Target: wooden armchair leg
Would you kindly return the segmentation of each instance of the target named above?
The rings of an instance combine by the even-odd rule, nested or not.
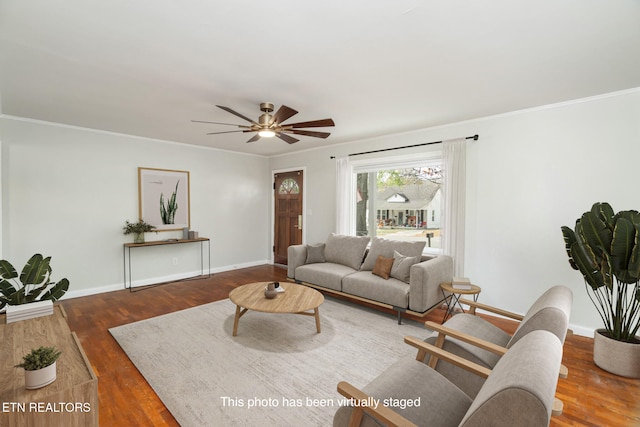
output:
[[[439,348],[443,348],[446,336],[444,333],[439,333],[435,343],[435,347]],[[429,359],[428,366],[433,369],[437,366],[438,359],[436,356],[432,354]],[[426,352],[422,350],[419,350],[417,358],[418,361],[423,361],[426,355]]]
[[[554,400],[552,408],[552,416],[558,416],[562,414],[563,408],[563,402],[557,398],[554,398]]]
[[[563,364],[561,364],[559,373],[559,377],[564,379],[568,377],[568,368]]]
[[[348,427],[359,427],[362,421],[362,420],[364,413],[363,409],[360,407],[354,407],[350,418]]]

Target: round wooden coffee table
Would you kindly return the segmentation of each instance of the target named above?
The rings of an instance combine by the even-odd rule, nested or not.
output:
[[[233,336],[237,336],[238,323],[240,318],[249,310],[270,313],[284,313],[297,314],[315,317],[317,333],[321,332],[320,320],[318,307],[324,302],[324,296],[316,290],[305,286],[291,283],[284,283],[280,282],[280,286],[286,291],[278,294],[275,298],[271,299],[266,298],[264,292],[265,288],[269,282],[258,282],[241,286],[231,291],[229,295],[230,300],[237,305],[236,310],[233,328]],[[307,312],[312,309],[314,312]]]

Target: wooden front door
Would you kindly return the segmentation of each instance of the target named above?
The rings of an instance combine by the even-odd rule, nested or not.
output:
[[[302,212],[303,190],[303,171],[291,171],[293,172],[278,173],[274,175],[275,210],[274,215],[275,220],[274,243],[274,263],[287,265],[287,252],[289,245],[302,244]]]

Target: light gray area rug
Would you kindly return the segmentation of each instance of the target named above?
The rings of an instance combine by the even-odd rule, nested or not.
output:
[[[422,324],[403,320],[403,325],[397,325],[396,317],[328,298],[320,307],[322,333],[317,334],[313,317],[288,314],[268,314],[249,311],[240,319],[237,337],[232,336],[235,306],[229,299],[110,329],[111,333],[170,411],[182,426],[330,426],[342,398],[336,389],[338,381],[345,380],[361,388],[399,358],[416,355],[416,351],[402,341],[405,335],[424,337],[429,333]]]

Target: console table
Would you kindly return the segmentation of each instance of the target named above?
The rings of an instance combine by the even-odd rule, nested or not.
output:
[[[131,250],[135,248],[142,248],[156,246],[195,243],[200,242],[200,256],[201,270],[200,274],[189,278],[181,279],[183,280],[201,277],[205,275],[204,258],[204,244],[207,243],[208,266],[207,277],[210,277],[211,273],[210,238],[199,237],[201,238],[189,239],[176,239],[157,241],[153,241],[142,243],[123,243],[124,277],[124,287],[132,292],[132,275]]]
[[[14,427],[31,426],[79,426],[98,426],[98,380],[75,333],[71,332],[66,320],[66,314],[61,305],[54,305],[54,314],[6,324],[6,315],[0,315],[0,403],[0,426]],[[13,367],[22,361],[22,357],[32,349],[41,346],[56,346],[62,353],[57,362],[57,379],[52,383],[37,390],[26,390],[23,369]]]

